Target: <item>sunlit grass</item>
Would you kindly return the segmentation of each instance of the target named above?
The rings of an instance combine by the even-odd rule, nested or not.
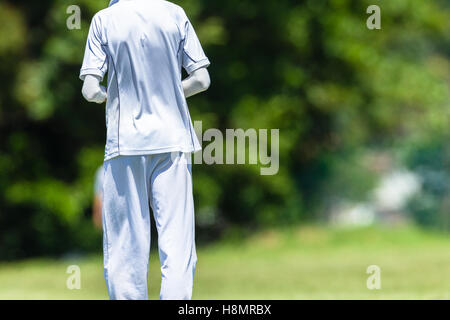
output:
[[[194,299],[449,299],[450,285],[450,240],[448,236],[428,233],[414,229],[385,229],[373,228],[338,230],[316,227],[304,227],[260,232],[244,240],[238,237],[216,244],[198,249],[198,261],[194,291]],[[0,265],[0,299],[108,299],[104,282],[101,255],[65,260],[34,260]],[[150,299],[158,299],[160,275],[157,251],[153,249],[150,264]],[[377,265],[382,269],[382,290],[371,291],[366,288],[367,267],[371,265]],[[67,290],[67,267],[74,264],[80,266],[82,275],[82,290]]]

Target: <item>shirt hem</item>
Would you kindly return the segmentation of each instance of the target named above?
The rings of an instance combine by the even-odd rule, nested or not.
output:
[[[94,68],[85,68],[80,71],[80,75],[79,76],[80,80],[84,81],[85,77],[88,75],[93,75],[100,76],[102,79],[103,80],[105,74],[106,73],[98,69]]]
[[[121,149],[120,152],[118,151],[110,153],[106,155],[105,154],[104,160],[105,162],[114,158],[121,156],[134,156],[151,155],[165,153],[175,152],[194,153],[202,150],[202,148],[201,147],[191,148],[185,148],[177,146],[175,147],[168,147],[160,148],[145,150],[125,150]]]
[[[192,74],[195,71],[201,68],[208,67],[209,67],[211,63],[210,62],[208,58],[204,59],[203,59],[193,64],[186,68],[186,72],[187,70],[188,74]]]

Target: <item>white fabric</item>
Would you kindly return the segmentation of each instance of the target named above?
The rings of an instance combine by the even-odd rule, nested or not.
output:
[[[107,104],[106,109],[107,139],[105,153],[105,161],[120,155],[144,155],[176,151],[187,152],[200,151],[201,147],[194,130],[182,86],[182,66],[190,74],[198,69],[207,67],[210,63],[203,50],[192,25],[181,7],[163,0],[140,0],[126,1],[122,0],[97,13],[92,20],[87,42],[84,60],[80,75],[82,81],[88,75],[95,75],[103,78],[108,70]]]
[[[148,298],[147,289],[148,266],[150,245],[150,204],[153,211],[157,227],[162,279],[160,298],[164,300],[178,300],[191,299],[194,274],[197,259],[195,246],[194,211],[190,158],[192,154],[177,153],[142,156],[132,156],[118,157],[105,162],[103,213],[104,243],[104,268],[107,287],[111,299],[121,299],[144,300]]]

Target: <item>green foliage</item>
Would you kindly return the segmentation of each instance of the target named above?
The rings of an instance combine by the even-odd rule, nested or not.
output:
[[[356,161],[361,151],[398,145],[414,148],[411,137],[432,136],[442,145],[448,131],[450,67],[450,10],[445,1],[401,0],[376,0],[382,11],[382,30],[366,29],[366,8],[373,2],[356,0],[260,0],[232,0],[226,1],[186,0],[176,2],[184,7],[191,19],[211,61],[212,86],[208,92],[189,101],[194,120],[203,120],[203,128],[255,128],[280,129],[280,172],[274,177],[259,176],[259,166],[198,166],[194,168],[196,205],[201,232],[211,232],[215,238],[229,225],[238,224],[250,227],[278,224],[288,224],[317,217],[317,210],[332,195],[363,197],[374,181]],[[93,176],[101,162],[105,138],[104,107],[89,104],[81,98],[81,84],[78,77],[90,20],[95,13],[106,6],[108,0],[47,1],[32,2],[26,1],[3,1],[0,5],[0,19],[2,23],[0,51],[0,74],[3,78],[0,96],[0,259],[42,254],[54,254],[78,247],[87,250],[94,247],[87,239],[98,239],[95,230],[89,227]],[[82,8],[82,29],[69,31],[66,27],[66,8],[74,3]],[[29,239],[35,244],[26,247]],[[448,174],[449,167],[441,167]]]
[[[416,195],[409,203],[409,209],[412,213],[413,217],[419,224],[439,230],[444,231],[450,231],[450,149],[448,145],[449,136],[437,136],[433,135],[432,137],[423,137],[420,141],[416,141],[410,149],[405,152],[405,162],[419,174],[422,181],[422,192]]]

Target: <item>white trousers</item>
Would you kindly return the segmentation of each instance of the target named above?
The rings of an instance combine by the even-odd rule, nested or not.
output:
[[[103,228],[104,274],[110,299],[144,300],[148,299],[147,283],[150,246],[150,205],[153,211],[157,229],[162,280],[160,298],[164,300],[188,300],[192,298],[193,281],[197,259],[195,244],[195,228],[190,153],[175,152],[162,154],[139,156],[121,156],[105,162],[103,202]]]

